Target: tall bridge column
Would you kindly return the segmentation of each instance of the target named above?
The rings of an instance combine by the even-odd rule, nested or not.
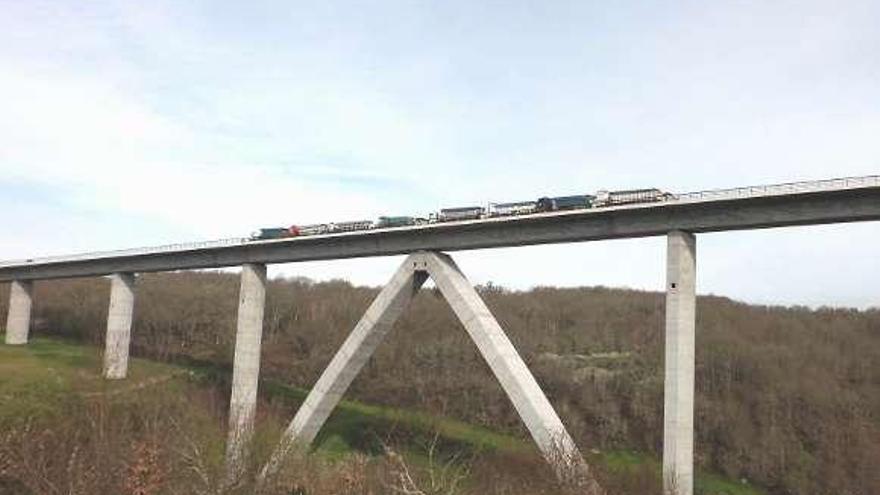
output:
[[[232,387],[230,402],[229,427],[226,449],[227,478],[230,483],[238,479],[243,470],[246,450],[252,436],[257,397],[267,272],[265,264],[246,264],[242,267],[236,339],[234,355]]]
[[[27,344],[30,324],[32,304],[32,295],[33,285],[31,281],[20,281],[16,280],[11,283],[9,304],[6,328],[5,343],[9,345],[18,345]]]
[[[695,321],[696,299],[695,290],[696,256],[696,243],[694,235],[679,230],[668,233],[667,262],[667,281],[665,347],[663,477],[665,495],[689,495],[693,494],[694,400],[695,346]]]
[[[103,373],[106,379],[121,379],[126,377],[129,357],[130,338],[135,297],[134,287],[136,279],[135,275],[130,273],[118,273],[111,276],[111,287],[104,354]]]

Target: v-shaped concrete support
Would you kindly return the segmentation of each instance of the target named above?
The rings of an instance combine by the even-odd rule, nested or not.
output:
[[[554,468],[558,477],[569,485],[577,485],[582,493],[593,495],[603,494],[571,437],[525,364],[481,298],[449,256],[441,253],[423,252],[408,256],[390,281],[373,302],[317,382],[285,432],[279,445],[260,475],[261,479],[276,472],[287,455],[297,446],[304,447],[310,444],[350,384],[428,277],[432,278],[475,343],[518,412],[543,455]]]

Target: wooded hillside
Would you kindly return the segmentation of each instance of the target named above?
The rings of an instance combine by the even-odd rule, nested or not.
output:
[[[696,455],[698,464],[765,487],[772,494],[880,494],[880,310],[819,309],[752,306],[717,297],[701,297],[698,302],[697,343]],[[535,374],[582,449],[633,448],[660,454],[662,438],[663,293],[600,288],[538,288],[520,293],[489,285],[479,290]],[[351,397],[392,405],[438,412],[475,423],[514,432],[522,429],[514,410],[443,299],[430,287],[419,295],[349,391]],[[230,273],[145,274],[139,283],[132,351],[137,355],[168,360],[184,357],[221,363],[231,363],[239,277]],[[317,283],[299,279],[270,282],[264,329],[263,375],[309,388],[378,291],[340,281]],[[34,333],[52,333],[100,344],[103,339],[110,283],[102,278],[38,283],[35,289]],[[6,287],[0,290],[0,314],[6,314]]]

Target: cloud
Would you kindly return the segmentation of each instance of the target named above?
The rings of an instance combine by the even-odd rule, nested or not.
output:
[[[538,9],[457,3],[399,5],[352,10],[350,4],[161,3],[8,3],[0,9],[0,207],[10,215],[0,257],[18,257],[243,235],[263,226],[429,212],[444,206],[641,186],[683,191],[876,172],[880,159],[880,109],[875,91],[880,81],[880,60],[867,47],[877,46],[876,3],[851,1],[847,9],[817,3],[800,6],[757,4],[649,6],[560,3]],[[880,288],[864,275],[875,271],[876,224],[700,236],[700,289],[758,302],[868,304],[880,299]],[[472,280],[513,286],[603,284],[659,290],[663,285],[663,238],[472,252],[456,255]],[[397,258],[274,266],[273,272],[349,278],[361,283],[381,284],[393,270]]]
[[[5,110],[0,116],[0,128],[6,145],[1,150],[0,171],[6,180],[63,189],[66,200],[73,208],[92,211],[110,211],[150,216],[167,223],[189,227],[197,236],[229,234],[243,228],[251,228],[264,222],[317,221],[380,211],[380,205],[368,195],[369,191],[351,192],[346,183],[381,184],[384,176],[367,171],[348,174],[345,170],[325,167],[305,167],[303,174],[289,172],[288,166],[241,163],[212,163],[215,155],[204,157],[192,153],[198,139],[212,139],[170,118],[94,79],[70,77],[45,78],[0,70],[0,93],[7,95]]]

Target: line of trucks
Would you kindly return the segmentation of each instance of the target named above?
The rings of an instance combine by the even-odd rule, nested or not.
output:
[[[396,216],[380,216],[377,221],[367,220],[347,221],[283,227],[262,228],[250,236],[250,240],[265,240],[369,230],[500,217],[518,216],[546,212],[599,208],[622,205],[670,201],[676,199],[676,195],[653,188],[616,191],[601,190],[594,195],[580,195],[553,197],[542,197],[536,200],[505,203],[490,203],[486,206],[473,206],[446,208],[430,213],[428,217]]]

